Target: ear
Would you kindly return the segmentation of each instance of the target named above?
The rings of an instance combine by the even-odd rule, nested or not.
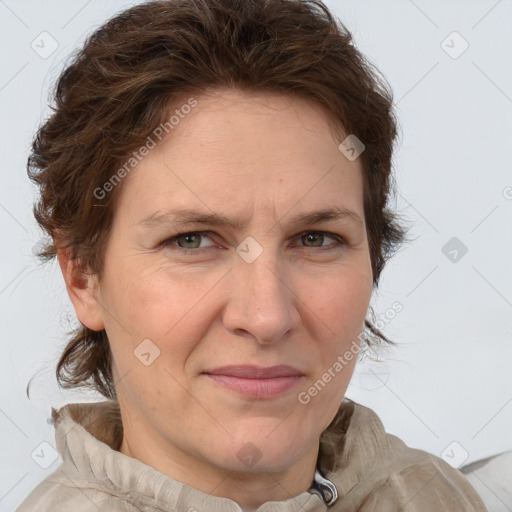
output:
[[[81,323],[93,330],[98,331],[104,329],[104,325],[101,306],[98,302],[97,297],[99,289],[96,275],[83,272],[78,267],[78,260],[71,259],[71,250],[59,248],[57,252],[58,261],[65,281],[67,291],[75,310],[77,316]]]

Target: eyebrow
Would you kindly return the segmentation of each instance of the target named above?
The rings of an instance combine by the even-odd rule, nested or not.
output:
[[[205,213],[193,210],[185,209],[163,211],[159,210],[147,216],[136,224],[144,229],[150,229],[165,225],[179,225],[198,224],[235,229],[240,229],[244,227],[239,218],[231,219],[223,215],[215,213]],[[290,226],[294,226],[302,224],[316,224],[327,221],[340,220],[346,220],[358,223],[363,225],[363,221],[359,215],[344,207],[336,206],[319,210],[304,212],[292,217],[286,224]]]

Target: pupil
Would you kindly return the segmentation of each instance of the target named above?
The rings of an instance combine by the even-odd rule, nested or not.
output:
[[[314,234],[310,234],[306,235],[306,238],[310,241],[315,242],[314,238],[316,238],[318,243],[317,243],[313,246],[321,246],[322,244],[322,239],[323,235],[319,233],[312,233]]]
[[[194,238],[197,238],[197,235],[195,234],[191,234],[189,235],[185,235],[182,237],[181,238],[185,240],[185,244],[194,243],[190,241],[190,240]],[[196,248],[195,246],[193,247],[185,247],[188,248]]]

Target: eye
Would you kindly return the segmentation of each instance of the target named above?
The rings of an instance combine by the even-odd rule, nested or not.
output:
[[[164,248],[170,246],[184,254],[191,255],[196,255],[205,252],[204,249],[215,246],[215,244],[201,245],[201,242],[205,239],[211,239],[212,232],[206,231],[200,231],[198,232],[191,232],[181,233],[167,239],[162,242],[159,247]],[[342,236],[332,233],[320,231],[306,231],[296,236],[293,240],[300,240],[303,245],[298,245],[299,247],[310,248],[309,252],[316,252],[337,249],[348,244]],[[334,242],[324,246],[324,241],[331,239]]]
[[[195,249],[201,249],[206,246],[198,246],[202,239],[209,238],[207,235],[210,232],[204,231],[202,232],[195,232],[181,233],[174,236],[162,242],[161,247],[165,247],[171,245],[175,246],[179,249],[183,249],[187,253],[197,253],[203,251],[198,251]],[[192,251],[187,251],[187,249],[192,249]],[[214,244],[209,245],[213,246]]]
[[[332,249],[341,246],[346,245],[344,238],[337,234],[320,231],[307,231],[297,236],[305,245],[303,246],[312,248],[316,247],[323,250],[326,249]],[[326,245],[322,245],[326,239],[334,240],[335,243],[333,243]],[[306,245],[311,243],[313,245]]]

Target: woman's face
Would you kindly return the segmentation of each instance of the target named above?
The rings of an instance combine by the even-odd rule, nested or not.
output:
[[[122,452],[133,454],[158,468],[178,464],[175,474],[197,475],[209,466],[236,472],[279,472],[298,464],[306,457],[316,460],[319,437],[338,411],[357,360],[343,355],[358,342],[372,293],[372,274],[364,216],[361,160],[350,161],[340,151],[322,111],[308,102],[278,95],[251,96],[237,92],[218,91],[216,95],[196,97],[197,103],[125,178],[105,257],[105,266],[97,297],[99,304],[97,314],[108,334],[114,358],[114,374],[125,430]],[[292,366],[300,377],[277,377],[266,381],[208,374],[224,366],[274,367],[280,365]],[[330,209],[352,213],[328,219],[299,217]]]

